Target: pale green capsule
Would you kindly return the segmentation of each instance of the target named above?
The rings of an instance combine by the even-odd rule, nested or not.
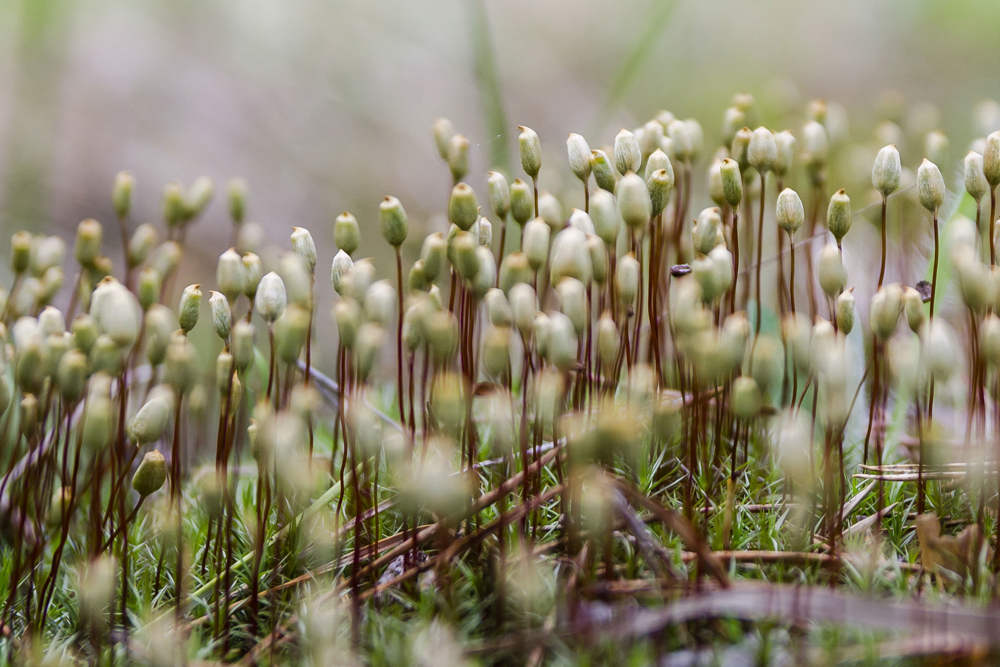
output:
[[[478,218],[479,203],[474,190],[468,185],[464,183],[458,183],[452,190],[449,200],[448,207],[449,221],[463,231],[469,231]]]
[[[83,445],[88,451],[96,452],[107,445],[111,433],[112,409],[110,397],[111,378],[101,372],[91,378],[86,404],[83,415],[83,430],[82,439]]]
[[[553,240],[550,267],[550,278],[553,285],[558,284],[563,277],[571,277],[585,284],[590,283],[592,276],[592,268],[590,258],[590,253],[585,234],[576,228],[570,227],[557,234]]]
[[[154,304],[147,312],[145,319],[145,349],[147,358],[153,367],[162,363],[165,357],[167,348],[175,331],[180,328],[178,319],[170,308],[161,304]],[[80,340],[74,330],[74,340],[80,350]]]
[[[167,241],[158,246],[149,259],[149,264],[157,270],[161,276],[166,276],[172,273],[178,267],[181,257],[182,250],[177,242]]]
[[[995,131],[987,136],[983,156],[983,169],[985,178],[991,187],[996,188],[1000,181],[1000,131]]]
[[[903,311],[910,329],[915,333],[919,333],[921,328],[927,319],[924,309],[922,298],[920,294],[916,289],[906,286],[904,290],[902,299],[903,303]]]
[[[120,171],[115,176],[112,193],[112,203],[117,215],[119,219],[125,219],[128,215],[131,209],[134,186],[134,179],[131,173],[127,171]]]
[[[539,137],[532,129],[525,126],[517,126],[520,131],[518,139],[519,149],[522,167],[526,174],[533,178],[537,178],[541,165],[541,150]]]
[[[876,190],[886,197],[897,189],[899,185],[902,171],[900,161],[900,157],[895,145],[889,145],[882,148],[876,157],[872,173],[872,183]]]
[[[387,329],[394,320],[397,300],[396,290],[388,280],[380,280],[371,284],[366,292],[364,302],[364,308],[366,316],[369,320],[377,322]]]
[[[392,196],[386,196],[380,204],[379,209],[379,219],[380,231],[387,242],[391,245],[398,248],[405,240],[408,234],[408,219],[405,211],[399,200]]]
[[[620,340],[621,336],[615,323],[608,312],[605,312],[598,322],[597,329],[597,342],[598,354],[601,361],[605,368],[611,368],[615,362],[617,358]]]
[[[935,212],[943,205],[946,193],[946,188],[944,180],[939,168],[933,163],[925,158],[917,170],[917,180],[919,199],[922,206],[930,211]]]
[[[540,218],[535,218],[525,225],[522,240],[522,251],[526,257],[532,270],[537,271],[545,264],[548,258],[550,233],[550,227]]]
[[[776,159],[774,163],[773,170],[779,177],[785,176],[793,165],[795,152],[796,140],[793,134],[787,130],[775,134],[774,138],[777,150]]]
[[[615,167],[621,177],[630,172],[639,172],[642,162],[642,153],[641,148],[634,134],[626,129],[622,129],[615,138],[614,149]]]
[[[747,127],[743,127],[736,132],[731,143],[730,153],[732,159],[737,162],[741,172],[745,174],[750,167],[748,156],[749,143],[752,136],[752,131]]]
[[[430,284],[427,280],[423,268],[424,266],[423,261],[418,259],[414,263],[411,267],[407,275],[407,289],[410,293],[425,292],[429,289]]]
[[[229,180],[227,187],[227,200],[230,217],[235,225],[240,226],[244,222],[246,211],[249,186],[243,178],[236,177]]]
[[[284,284],[280,276],[272,271],[261,278],[255,299],[255,310],[268,322],[274,322],[287,307],[287,297]]]
[[[145,454],[132,479],[132,487],[141,497],[145,497],[159,490],[163,485],[167,476],[167,468],[164,456],[156,450],[151,450]]]
[[[597,235],[587,235],[587,244],[590,256],[590,261],[593,281],[599,285],[604,285],[607,279],[608,268],[608,254],[607,249],[603,241]]]
[[[59,236],[37,236],[32,244],[31,269],[34,276],[39,277],[43,276],[45,272],[54,267],[61,267],[65,259],[66,244]]]
[[[170,182],[164,186],[162,207],[164,220],[168,227],[173,227],[183,223],[185,221],[186,213],[183,190],[180,184],[176,182]]]
[[[722,278],[719,273],[717,264],[709,258],[705,256],[701,256],[690,263],[692,275],[701,289],[701,293],[705,304],[713,304],[724,292]]]
[[[345,250],[341,249],[337,253],[334,258],[331,265],[331,282],[335,291],[342,296],[344,295],[343,276],[353,268],[354,264],[350,256]]]
[[[749,142],[747,159],[750,165],[761,174],[765,174],[773,169],[778,157],[777,145],[773,134],[766,128],[761,126],[753,131]]]
[[[280,359],[287,364],[293,364],[297,362],[299,354],[309,334],[310,315],[308,310],[296,304],[291,304],[274,323],[274,336],[277,353]]]
[[[101,252],[102,237],[103,231],[102,225],[98,221],[91,219],[87,219],[78,224],[74,250],[75,258],[80,265],[84,267],[92,266]]]
[[[601,150],[591,150],[591,169],[598,187],[607,192],[614,192],[616,182],[614,170],[606,153]]]
[[[827,132],[823,125],[816,121],[809,121],[803,126],[802,133],[803,142],[802,161],[809,171],[815,173],[821,171],[827,162],[829,151],[829,144]]]
[[[385,337],[384,329],[376,323],[368,322],[360,327],[355,343],[353,358],[359,376],[365,381],[370,375],[383,345]]]
[[[834,244],[827,244],[821,251],[817,271],[818,279],[821,287],[828,297],[834,298],[843,290],[847,278],[839,250]]]
[[[447,160],[450,142],[455,133],[455,129],[452,122],[446,118],[438,118],[432,126],[432,132],[438,152],[442,160]],[[338,247],[344,248],[338,244]]]
[[[943,319],[937,317],[929,320],[922,330],[921,335],[921,355],[923,363],[931,377],[944,386],[952,378],[962,364],[959,352],[961,348],[954,331]]]
[[[130,428],[130,432],[133,439],[139,446],[157,442],[163,437],[170,419],[173,405],[172,397],[169,391],[161,391],[153,395],[139,410],[133,420]]]
[[[548,344],[546,357],[551,364],[562,371],[568,371],[577,360],[578,340],[574,324],[569,317],[559,312],[553,312],[548,316],[549,322]]]
[[[855,299],[852,293],[853,288],[850,290],[843,292],[838,296],[836,304],[836,316],[837,326],[840,333],[846,336],[852,331],[855,319]]]
[[[315,273],[315,269],[317,261],[317,255],[316,246],[312,236],[307,229],[300,227],[293,227],[293,232],[290,239],[293,252],[297,255],[304,265],[309,271],[311,275]]]
[[[649,221],[652,211],[652,203],[645,181],[634,173],[628,173],[623,176],[618,185],[617,194],[617,203],[618,213],[622,220],[635,232],[641,232]]]
[[[233,329],[232,340],[232,346],[233,354],[237,370],[244,372],[249,367],[253,360],[254,356],[254,346],[255,328],[253,324],[244,320],[239,320]]]
[[[735,160],[729,158],[725,158],[720,165],[720,172],[722,183],[723,195],[727,203],[734,208],[738,207],[743,197],[743,181],[739,165]]]
[[[470,282],[474,279],[479,269],[479,258],[476,251],[479,246],[475,237],[470,232],[459,231],[455,236],[452,245],[453,264],[456,271],[463,280]]]
[[[180,394],[188,393],[194,386],[199,374],[197,359],[193,346],[188,342],[186,336],[178,335],[173,337],[166,350],[165,361],[171,386]]]
[[[356,251],[360,241],[360,230],[356,217],[350,213],[344,210],[335,220],[334,235],[334,239],[336,246],[350,257]]]
[[[606,245],[613,248],[616,243],[620,225],[620,220],[614,195],[605,190],[598,190],[592,194],[590,204],[590,216],[595,228],[595,232]]]
[[[202,297],[201,285],[195,284],[186,287],[183,291],[178,309],[178,321],[181,329],[186,333],[191,331],[197,323],[199,316]]]
[[[509,300],[514,323],[523,337],[528,337],[531,333],[535,316],[538,311],[537,297],[534,289],[528,284],[522,282],[514,285],[509,292]]]
[[[145,267],[140,272],[136,292],[140,306],[145,313],[159,299],[162,283],[160,274],[153,267]]]
[[[128,258],[128,263],[131,268],[135,268],[145,262],[153,248],[156,244],[158,239],[158,233],[155,226],[148,223],[144,223],[136,228],[132,233],[129,241]]]
[[[532,186],[520,179],[516,179],[511,187],[510,200],[510,212],[516,223],[522,227],[534,217],[534,204]]]
[[[184,196],[184,207],[186,220],[190,220],[200,215],[208,205],[214,195],[214,183],[208,176],[203,176],[196,179],[189,187]]]
[[[490,249],[485,246],[479,245],[476,250],[478,269],[471,285],[474,298],[478,301],[484,298],[485,294],[497,283],[497,270],[494,256]]]
[[[752,377],[742,376],[734,380],[732,387],[732,396],[730,402],[730,409],[738,419],[751,419],[759,413],[762,405],[762,396],[756,381]]]
[[[428,315],[427,319],[423,325],[426,339],[430,346],[433,357],[437,362],[445,362],[451,360],[456,351],[458,335],[458,322],[456,317],[446,310],[438,310]]]
[[[483,361],[486,372],[495,377],[505,376],[510,363],[510,329],[507,327],[491,325],[485,331],[483,337]]]
[[[469,171],[469,163],[470,143],[467,137],[462,134],[454,134],[449,141],[446,160],[454,182],[457,182],[463,179]]]
[[[555,196],[547,192],[542,192],[539,196],[538,204],[539,216],[550,228],[553,234],[557,233],[564,227],[565,221],[561,204]]]
[[[669,201],[673,186],[673,180],[672,175],[665,169],[661,169],[652,173],[647,180],[647,188],[650,194],[651,208],[651,215],[656,216],[660,215],[666,207]]]
[[[692,229],[692,236],[693,246],[696,252],[703,255],[707,255],[715,246],[722,222],[719,208],[713,207],[704,209],[700,212],[696,222]]]
[[[638,291],[640,276],[640,268],[638,262],[633,254],[630,253],[619,259],[616,274],[616,288],[618,297],[621,304],[627,307],[632,305],[635,301]]]
[[[979,202],[988,191],[988,184],[983,169],[983,156],[973,151],[969,151],[964,160],[964,182],[966,190],[975,201]]]
[[[374,281],[376,271],[374,265],[369,258],[360,259],[354,263],[354,267],[350,271],[345,273],[342,279],[345,296],[350,296],[359,302],[363,302],[365,294],[369,285]]]
[[[242,257],[242,261],[245,273],[245,286],[244,293],[251,301],[255,299],[256,294],[262,275],[262,266],[260,258],[255,254],[251,252],[247,252]]]
[[[338,330],[340,344],[346,349],[352,349],[355,342],[358,329],[361,324],[361,311],[360,307],[356,301],[350,298],[345,298],[336,302],[333,309],[333,314]]]
[[[486,304],[488,317],[491,324],[498,327],[510,327],[513,323],[513,315],[507,298],[503,291],[497,288],[493,288],[488,290],[484,298]]]
[[[750,364],[750,374],[765,395],[773,388],[780,385],[785,371],[785,352],[781,341],[772,335],[762,334],[754,346]]]
[[[569,318],[578,337],[583,333],[589,320],[589,313],[587,299],[587,291],[585,285],[577,279],[570,277],[563,277],[556,286],[556,291],[559,297],[560,307],[561,312]]]
[[[488,189],[488,198],[492,212],[500,222],[505,221],[511,206],[511,193],[506,179],[502,173],[491,171],[488,175],[487,185]]]
[[[32,236],[27,231],[19,231],[12,235],[11,242],[11,268],[15,274],[19,274],[23,273],[29,268],[31,259]]]
[[[232,328],[232,315],[229,302],[223,293],[211,291],[209,303],[212,314],[214,330],[219,337],[224,341],[228,341]]]
[[[493,235],[492,224],[486,217],[480,217],[477,223],[479,230],[479,245],[488,249],[492,247],[492,241]]]
[[[591,171],[591,150],[585,138],[578,134],[570,133],[567,139],[567,151],[570,168],[579,180],[586,182],[589,178]]]
[[[66,401],[71,404],[81,396],[88,372],[88,363],[86,355],[78,350],[74,349],[66,352],[60,361],[56,376],[60,392]],[[2,409],[6,409],[5,403]]]
[[[436,232],[427,236],[424,240],[421,250],[420,258],[423,263],[423,271],[426,278],[429,282],[433,282],[440,274],[446,259],[447,243],[442,232]]]
[[[850,229],[852,223],[851,200],[844,189],[839,189],[831,198],[827,214],[827,225],[829,230],[833,235],[839,244]]]
[[[644,124],[640,131],[635,133],[640,146],[643,160],[646,161],[656,150],[660,150],[661,143],[665,136],[665,127],[655,119],[649,121]],[[647,169],[646,173],[648,174],[652,171]]]
[[[869,315],[869,322],[872,330],[876,337],[883,341],[887,340],[895,333],[899,317],[902,311],[902,290],[898,284],[894,283],[882,287],[872,298]]]
[[[647,179],[647,183],[652,174],[662,169],[668,172],[671,187],[673,187],[674,181],[674,171],[669,156],[660,148],[656,148],[648,157],[645,167],[645,172]]]
[[[691,134],[690,128],[685,121],[677,120],[673,120],[666,129],[668,134],[674,145],[674,150],[677,157],[683,162],[688,162],[692,161],[695,154],[695,145],[696,137]]]
[[[800,197],[795,191],[790,188],[786,188],[779,194],[776,205],[776,219],[778,226],[790,235],[794,235],[802,225],[804,221],[804,209]]]
[[[1000,366],[1000,319],[994,314],[989,314],[983,320],[980,326],[981,350],[981,356],[986,362],[995,367]]]
[[[729,107],[724,112],[722,128],[722,137],[724,146],[731,146],[734,138],[737,132],[746,125],[747,119],[743,110],[737,107]]]
[[[101,299],[99,307],[96,311],[92,310],[95,320],[104,332],[108,335],[124,350],[131,349],[138,337],[140,325],[141,310],[135,296],[119,283],[115,282],[108,285],[105,298]]]

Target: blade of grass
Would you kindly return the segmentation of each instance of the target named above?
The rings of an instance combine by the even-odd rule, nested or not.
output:
[[[500,76],[496,60],[494,43],[484,0],[473,0],[468,4],[470,33],[473,50],[474,69],[484,120],[484,125],[490,139],[487,145],[489,152],[489,164],[492,169],[499,170],[509,175],[511,171],[511,161],[507,131],[508,127],[503,102]]]
[[[673,0],[654,0],[650,5],[641,24],[644,28],[638,38],[633,42],[634,46],[620,69],[590,127],[590,133],[595,135],[599,133],[615,109],[622,103],[624,96],[634,83],[639,73],[646,62],[670,21],[676,4]]]

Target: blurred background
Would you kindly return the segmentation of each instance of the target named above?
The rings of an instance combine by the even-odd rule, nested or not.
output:
[[[292,225],[310,228],[319,246],[319,303],[328,303],[333,220],[342,209],[354,212],[363,226],[360,256],[373,255],[384,272],[392,260],[377,232],[377,206],[384,194],[398,195],[411,217],[411,233],[403,257],[414,260],[425,232],[441,229],[451,179],[433,144],[430,128],[437,116],[448,116],[473,144],[470,183],[484,199],[487,169],[521,175],[516,153],[517,124],[529,125],[541,135],[543,150],[542,186],[563,198],[565,210],[582,204],[582,192],[566,166],[564,137],[571,131],[584,133],[593,148],[610,143],[620,127],[637,127],[661,108],[702,122],[707,146],[694,170],[701,179],[721,133],[722,114],[736,91],[753,93],[761,121],[773,129],[799,129],[807,100],[823,97],[844,107],[850,135],[877,148],[876,128],[884,117],[917,134],[939,127],[951,137],[950,162],[941,169],[951,175],[973,139],[1000,122],[1000,110],[975,104],[1000,94],[1000,50],[992,47],[1000,21],[1000,4],[992,0],[848,0],[830,4],[772,0],[570,2],[566,0],[430,0],[419,2],[340,0],[8,0],[0,4],[0,249],[6,253],[11,233],[22,228],[60,234],[70,242],[78,221],[91,216],[104,222],[106,252],[118,265],[122,258],[109,194],[115,172],[128,168],[137,182],[131,225],[160,219],[163,184],[209,175],[218,193],[204,216],[189,231],[180,283],[213,282],[215,259],[230,243],[231,229],[223,192],[227,179],[242,175],[250,184],[249,219],[262,223],[272,241],[286,248]],[[923,146],[903,146],[904,165],[916,169]],[[693,212],[709,202],[703,188],[697,187]]]

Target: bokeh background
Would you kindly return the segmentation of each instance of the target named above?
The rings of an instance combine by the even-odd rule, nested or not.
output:
[[[46,230],[71,240],[77,222],[90,216],[106,223],[106,254],[121,262],[109,191],[115,172],[128,168],[138,181],[132,224],[160,219],[162,185],[208,175],[221,187],[233,175],[251,183],[249,218],[263,224],[273,242],[287,247],[292,225],[309,227],[319,246],[320,303],[329,303],[328,264],[333,255],[332,222],[341,209],[354,212],[363,225],[362,255],[373,255],[384,270],[392,265],[377,231],[377,204],[385,193],[399,196],[411,216],[411,238],[403,252],[412,261],[425,232],[440,228],[451,177],[435,151],[429,128],[436,117],[447,116],[472,140],[471,185],[484,194],[486,170],[495,168],[517,177],[516,124],[530,125],[542,136],[542,187],[563,196],[567,209],[583,199],[564,162],[567,132],[583,132],[594,147],[610,142],[621,127],[637,127],[661,108],[702,121],[707,149],[695,171],[700,177],[719,138],[723,111],[737,90],[755,94],[761,119],[775,130],[800,127],[804,103],[820,96],[844,106],[851,136],[872,139],[880,119],[896,113],[898,122],[938,126],[950,135],[954,166],[991,119],[974,118],[974,104],[1000,94],[1000,50],[994,47],[1000,14],[996,0],[697,1],[429,0],[418,2],[346,0],[4,0],[0,5],[0,246],[5,253],[13,230]],[[215,259],[232,237],[224,197],[218,194],[202,219],[189,231],[180,283],[213,281]],[[915,169],[922,149],[903,146],[904,162]],[[902,97],[908,105],[904,113],[892,108]]]

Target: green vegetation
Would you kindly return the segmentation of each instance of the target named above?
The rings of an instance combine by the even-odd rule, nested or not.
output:
[[[215,194],[211,180],[165,186],[162,226],[131,224],[133,178],[122,171],[112,190],[124,261],[106,256],[102,224],[80,222],[70,263],[63,239],[19,232],[11,240],[12,283],[0,306],[5,327],[0,505],[3,658],[27,664],[180,664],[190,661],[297,664],[650,664],[669,656],[680,664],[765,664],[960,659],[987,661],[996,643],[997,497],[994,423],[1000,418],[1000,271],[995,266],[996,187],[1000,182],[1000,131],[976,141],[949,193],[947,138],[932,126],[907,134],[890,118],[876,133],[899,140],[869,154],[871,191],[842,166],[866,150],[848,140],[839,108],[814,101],[796,133],[757,126],[754,98],[739,94],[724,115],[722,146],[706,157],[701,125],[665,112],[597,151],[576,133],[565,144],[582,208],[569,212],[537,183],[551,160],[535,131],[521,126],[518,143],[524,180],[491,171],[484,194],[467,185],[470,142],[443,118],[432,127],[436,146],[451,175],[447,230],[413,240],[404,204],[391,195],[361,218],[345,212],[333,223],[332,304],[316,300],[315,269],[327,266],[308,230],[292,228],[289,251],[275,252],[247,216],[248,188],[237,178],[226,189],[235,245],[219,257],[214,290],[176,284],[187,233]],[[375,234],[392,247],[396,272],[379,280],[372,260],[355,257],[361,234]],[[328,374],[313,366],[313,346],[336,338],[336,359]],[[910,171],[897,146],[923,144],[926,159]],[[67,309],[57,310],[65,264],[73,267]],[[196,328],[214,330],[211,351],[188,337]],[[849,242],[861,232],[879,245],[869,256]],[[692,212],[705,191],[716,206]],[[853,251],[878,263],[859,267]]]

